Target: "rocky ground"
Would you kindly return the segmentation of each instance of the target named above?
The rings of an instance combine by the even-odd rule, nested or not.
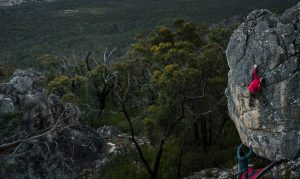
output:
[[[283,163],[274,167],[268,172],[262,177],[264,178],[268,178],[273,179],[275,175],[277,178],[296,179],[300,178],[300,158],[292,160]],[[188,177],[183,178],[186,179],[226,179],[235,178],[237,171],[237,166],[235,166],[231,169],[223,169],[215,168],[205,169],[199,172],[197,172],[192,175]]]

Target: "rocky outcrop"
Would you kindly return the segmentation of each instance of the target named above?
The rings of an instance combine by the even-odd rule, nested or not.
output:
[[[16,70],[9,82],[0,84],[0,178],[89,178],[96,174],[102,174],[113,156],[126,154],[129,151],[136,150],[130,135],[120,132],[115,126],[103,126],[96,130],[90,127],[80,124],[80,111],[78,107],[71,103],[64,104],[58,95],[50,94],[42,87],[44,79],[42,75],[31,68],[27,70]],[[146,139],[137,137],[136,139],[140,145],[150,144]]]
[[[79,176],[82,170],[86,168],[93,167],[105,160],[107,155],[104,150],[104,144],[102,139],[97,132],[97,131],[87,126],[79,124],[80,112],[77,106],[71,103],[63,104],[58,96],[52,94],[48,95],[46,90],[38,86],[42,81],[43,77],[33,69],[27,70],[17,70],[10,81],[0,85],[0,178],[73,178]]]
[[[66,123],[78,124],[80,116],[80,112],[77,106],[71,103],[65,104],[62,103],[59,97],[53,94],[48,95],[46,90],[38,85],[43,79],[43,77],[33,69],[27,70],[16,70],[13,75],[12,79],[6,83],[0,84],[0,121],[5,119],[12,115],[18,116],[20,125],[22,131],[26,133],[34,131],[43,129],[58,122],[58,120],[62,120]]]
[[[256,154],[274,161],[282,159],[291,159],[299,155],[300,145],[300,85],[299,80],[300,66],[299,62],[300,54],[300,2],[299,4],[287,10],[279,17],[268,10],[255,10],[248,15],[246,19],[234,32],[231,38],[226,52],[228,63],[230,70],[228,74],[228,87],[226,91],[226,95],[228,99],[228,107],[230,116],[234,122],[241,138],[244,144],[248,145],[252,144]],[[249,105],[249,94],[247,87],[250,83],[252,78],[253,64],[259,65],[258,74],[264,78],[263,84],[262,93],[255,98],[253,105]]]

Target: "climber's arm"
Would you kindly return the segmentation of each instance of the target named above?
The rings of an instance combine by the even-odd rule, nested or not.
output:
[[[241,147],[242,149],[243,144],[240,144],[240,145],[237,150],[237,159],[240,160],[241,158],[240,153]]]
[[[253,74],[254,79],[259,79],[258,75],[257,74],[257,65],[254,65],[254,69]]]
[[[253,150],[251,145],[250,147],[250,151],[247,153],[246,158],[248,158],[253,154]]]

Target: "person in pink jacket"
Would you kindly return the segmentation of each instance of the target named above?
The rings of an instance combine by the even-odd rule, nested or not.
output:
[[[261,87],[262,79],[264,78],[259,77],[257,74],[257,69],[258,67],[255,63],[253,73],[253,79],[249,86],[248,85],[248,89],[250,93],[249,107],[250,106],[252,105],[252,98],[256,96],[261,93],[261,91],[262,85]]]

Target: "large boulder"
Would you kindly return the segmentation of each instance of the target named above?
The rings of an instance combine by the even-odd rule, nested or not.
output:
[[[280,17],[267,10],[255,10],[248,15],[246,19],[234,32],[231,38],[226,52],[228,63],[230,70],[228,74],[228,87],[226,91],[226,95],[228,99],[228,107],[230,116],[234,122],[239,133],[240,137],[244,144],[248,145],[252,144],[255,153],[270,160],[275,161],[282,159],[291,159],[299,155],[300,143],[300,87],[299,70],[300,66],[299,62],[300,54],[300,2],[299,4],[287,10]],[[249,94],[247,87],[252,80],[253,64],[259,65],[258,75],[264,78],[262,92],[258,97],[254,98],[253,105],[249,104]]]

